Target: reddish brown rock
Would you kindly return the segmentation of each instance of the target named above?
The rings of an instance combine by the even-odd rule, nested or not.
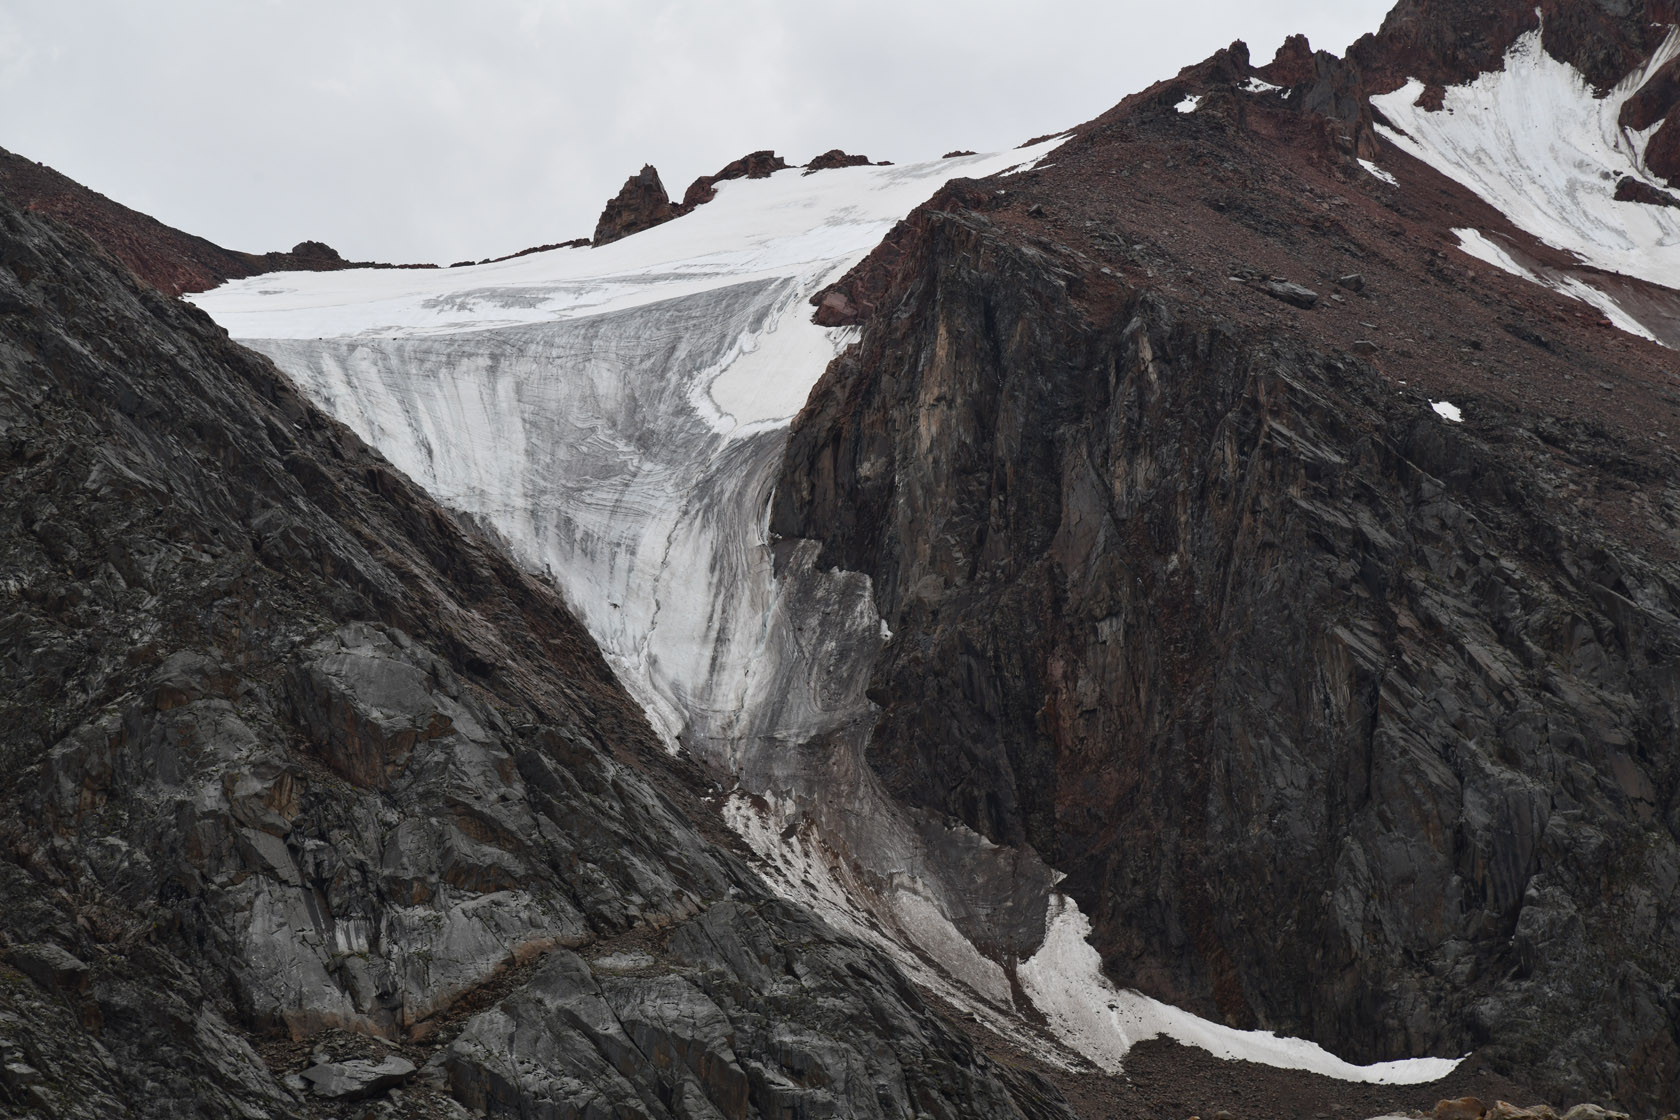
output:
[[[1622,105],[1618,123],[1625,128],[1642,131],[1668,116],[1680,101],[1680,58],[1664,66]]]
[[[867,156],[847,153],[836,147],[816,157],[805,166],[806,173],[838,168],[869,165],[871,161]]]
[[[1298,34],[1288,37],[1277,51],[1271,63],[1258,69],[1257,73],[1264,81],[1287,88],[1315,80],[1318,76],[1317,60],[1306,36]]]
[[[1433,1110],[1433,1120],[1479,1120],[1487,1110],[1481,1100],[1473,1097],[1464,1097],[1450,1100],[1446,1099],[1438,1101]]]
[[[1680,107],[1668,115],[1649,141],[1645,153],[1645,163],[1648,170],[1660,176],[1671,186],[1680,186]]]
[[[650,164],[644,166],[639,173],[628,178],[618,195],[608,202],[598,222],[593,238],[593,245],[600,246],[666,222],[681,213],[671,202],[656,169]]]
[[[1439,112],[1444,108],[1445,100],[1445,86],[1438,83],[1433,83],[1426,86],[1413,103],[1419,107],[1431,112]]]
[[[771,150],[761,150],[747,155],[730,163],[713,175],[699,177],[687,188],[679,211],[685,213],[713,199],[716,194],[715,185],[720,182],[741,178],[754,179],[767,177],[790,166]]]

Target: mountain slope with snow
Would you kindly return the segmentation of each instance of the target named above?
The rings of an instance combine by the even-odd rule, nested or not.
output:
[[[1645,151],[1661,120],[1640,131],[1621,124],[1624,106],[1680,54],[1680,30],[1673,30],[1646,62],[1602,96],[1572,65],[1552,57],[1542,46],[1543,30],[1537,29],[1521,36],[1506,53],[1502,68],[1445,91],[1439,108],[1422,105],[1425,84],[1417,79],[1370,100],[1391,124],[1377,126],[1385,140],[1476,192],[1522,230],[1592,268],[1636,278],[1668,289],[1680,289],[1680,209],[1618,198],[1618,186],[1630,178],[1660,196],[1667,184],[1646,166]],[[1600,307],[1623,329],[1653,337],[1648,329],[1604,291],[1582,280],[1550,283],[1512,261],[1477,230],[1461,234],[1466,253]]]
[[[1055,875],[1029,848],[1007,848],[887,798],[861,757],[873,710],[863,693],[886,634],[864,576],[816,567],[810,544],[772,544],[767,511],[789,424],[832,357],[856,332],[813,325],[809,299],[856,264],[917,204],[954,175],[984,176],[1037,166],[1061,139],[1018,151],[898,167],[855,167],[718,184],[718,198],[679,219],[591,251],[563,250],[450,271],[270,276],[230,284],[195,300],[243,342],[269,355],[309,393],[440,499],[491,528],[524,564],[553,578],[668,742],[694,752],[736,783],[725,815],[763,857],[772,880],[842,928],[893,952],[913,977],[1058,1064],[1071,1052],[1114,1070],[1130,1041],[1160,1033],[1206,1046],[1193,1017],[1142,999],[1129,1028],[1090,1029],[1117,995],[1087,961],[1040,949],[1072,904],[1053,895]],[[1391,1084],[1436,1079],[1455,1063],[1428,1060],[1362,1071],[1304,1042],[1280,1049],[1266,1033],[1224,1032],[1217,1044],[1227,1055]],[[1051,1042],[1026,1024],[1005,966],[1031,958],[1042,996],[1055,1002]]]

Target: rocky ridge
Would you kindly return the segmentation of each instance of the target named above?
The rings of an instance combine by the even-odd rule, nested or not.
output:
[[[932,1013],[892,967],[771,894],[725,845],[699,775],[679,771],[554,593],[432,503],[352,434],[311,407],[267,361],[234,345],[198,312],[143,287],[72,232],[0,203],[0,526],[0,632],[0,759],[10,775],[0,816],[0,1103],[18,1116],[327,1115],[356,1096],[381,1095],[379,1115],[574,1114],[747,1116],[811,1111],[850,1115],[1064,1115],[1054,1089],[988,1060]],[[386,1041],[385,1049],[291,1057],[293,1042],[340,1033]]]
[[[680,203],[672,203],[654,166],[646,164],[639,173],[628,178],[618,194],[608,202],[598,222],[592,244],[603,245],[685,215],[716,198],[717,183],[739,179],[762,179],[791,166],[771,150],[760,150],[732,161],[714,174],[700,176],[688,186]],[[870,165],[871,161],[865,156],[846,153],[840,149],[830,149],[804,165],[804,174],[847,167]]]
[[[337,251],[319,241],[303,241],[289,251],[255,254],[226,249],[201,237],[182,232],[105,197],[42,165],[0,148],[0,195],[16,206],[50,216],[84,233],[159,291],[171,296],[208,290],[227,280],[277,271],[328,271],[351,268],[436,267],[429,265],[399,265],[345,261]]]

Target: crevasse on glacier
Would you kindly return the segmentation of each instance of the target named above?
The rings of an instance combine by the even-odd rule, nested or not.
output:
[[[1041,159],[1060,139],[1012,152],[890,167],[856,167],[719,184],[718,198],[680,219],[597,249],[559,250],[457,270],[271,274],[233,283],[196,298],[233,336],[272,357],[311,397],[433,494],[498,534],[521,562],[553,578],[670,747],[688,749],[734,781],[723,815],[763,859],[770,881],[846,930],[888,949],[915,979],[1059,1063],[1074,1054],[1114,1070],[1131,1042],[1160,1033],[1224,1054],[1360,1080],[1419,1081],[1438,1077],[1453,1063],[1434,1060],[1354,1068],[1311,1044],[1221,1028],[1107,983],[1076,907],[1053,892],[1057,875],[1029,850],[996,847],[965,828],[898,806],[879,789],[861,754],[873,715],[864,691],[884,635],[866,576],[815,569],[811,542],[768,542],[767,507],[791,420],[847,334],[812,324],[808,298],[862,259],[901,218],[953,175],[986,176]],[[1019,962],[1017,977],[1056,1035],[1045,1039],[1018,1018],[1008,970]]]

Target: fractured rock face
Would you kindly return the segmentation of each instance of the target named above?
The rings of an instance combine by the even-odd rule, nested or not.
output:
[[[1149,127],[1182,136],[1190,126],[1140,109],[1124,142],[1097,136],[1063,151],[1102,170],[1039,173],[1035,190],[946,192],[834,289],[833,312],[870,306],[859,345],[835,361],[794,427],[772,514],[773,532],[822,542],[819,564],[867,574],[891,639],[869,689],[881,709],[868,754],[876,773],[900,797],[955,816],[997,842],[1034,845],[1096,925],[1093,941],[1116,978],[1219,1017],[1312,1036],[1366,1060],[1473,1049],[1566,1092],[1664,1104],[1680,1097],[1680,1060],[1666,978],[1680,959],[1680,922],[1665,904],[1680,857],[1677,666],[1680,570],[1644,526],[1675,534],[1672,454],[1644,443],[1628,484],[1654,511],[1616,522],[1585,492],[1616,485],[1591,465],[1624,441],[1602,429],[1559,429],[1509,403],[1467,428],[1444,425],[1377,368],[1350,357],[1370,325],[1341,319],[1323,348],[1306,341],[1328,304],[1283,335],[1274,308],[1238,303],[1224,267],[1189,300],[1166,294],[1138,264],[1166,270],[1182,293],[1191,271],[1139,255],[1136,236],[1108,236],[1094,207],[1080,248],[1046,245],[1034,203],[1078,231],[1078,200],[1104,173],[1151,156]],[[1396,334],[1436,301],[1462,322],[1487,311],[1420,268],[1404,281],[1415,294],[1385,325]],[[1246,216],[1220,235],[1298,257],[1308,240]],[[1431,362],[1473,376],[1476,350],[1439,348]],[[1535,428],[1559,432],[1570,459],[1532,453]],[[1371,300],[1394,300],[1398,278],[1367,268]],[[1599,352],[1578,332],[1567,362],[1543,355],[1549,371]],[[1234,250],[1196,245],[1198,271]],[[1232,151],[1209,140],[1204,167]],[[1321,255],[1322,276],[1347,256]],[[1384,362],[1411,358],[1385,342]]]

